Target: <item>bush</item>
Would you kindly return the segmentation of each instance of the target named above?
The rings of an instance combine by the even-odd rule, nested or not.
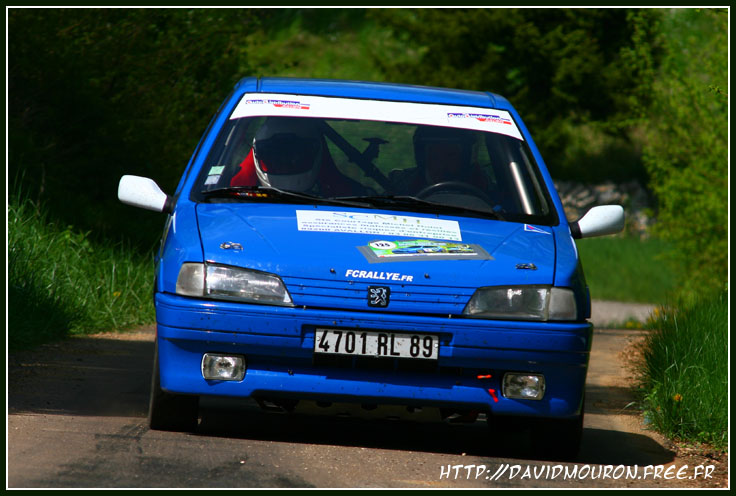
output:
[[[643,395],[645,416],[655,428],[670,437],[688,441],[705,442],[721,449],[728,444],[728,295],[724,292],[711,297],[701,300],[691,308],[680,312],[670,309],[663,310],[648,326],[652,331],[648,336],[645,344],[641,372],[641,391]]]
[[[134,254],[123,245],[99,244],[90,240],[89,233],[75,231],[71,226],[64,228],[48,221],[46,214],[36,205],[27,200],[11,198],[8,208],[8,341],[10,350],[25,348],[74,334],[116,330],[155,321],[151,299],[152,261]]]
[[[153,178],[171,195],[200,137],[222,100],[241,76],[253,73],[242,50],[242,40],[267,13],[256,13],[248,9],[167,9],[101,8],[69,9],[49,8],[31,9],[15,8],[8,11],[8,58],[14,62],[8,67],[8,174],[12,181],[21,176],[29,198],[40,199],[48,208],[48,215],[55,220],[116,239],[126,239],[146,249],[161,229],[161,217],[137,213],[119,203],[115,195],[121,174],[134,174]]]
[[[659,44],[666,55],[655,78],[647,83],[645,98],[649,101],[643,123],[644,145],[644,163],[650,175],[650,186],[657,198],[659,210],[655,233],[673,243],[671,258],[683,277],[680,293],[686,304],[704,290],[711,288],[723,289],[727,281],[728,255],[727,227],[728,222],[728,98],[721,88],[726,88],[728,83],[728,19],[727,12],[695,9],[671,9],[663,19]]]
[[[598,182],[611,178],[625,180],[640,179],[645,176],[637,151],[617,121],[630,118],[629,96],[642,79],[638,65],[625,63],[622,58],[634,45],[634,26],[628,19],[635,15],[643,22],[650,22],[660,16],[659,9],[596,9],[586,8],[518,9],[489,8],[485,9],[381,9],[370,11],[370,16],[393,30],[396,38],[405,40],[405,51],[412,53],[412,57],[396,58],[392,52],[378,60],[388,80],[495,92],[509,99],[518,110],[543,155],[553,177]]]

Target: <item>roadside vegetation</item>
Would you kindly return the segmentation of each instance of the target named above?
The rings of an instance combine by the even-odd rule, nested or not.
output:
[[[635,56],[638,64],[650,67],[641,71],[653,75],[642,83],[638,95],[644,164],[649,176],[649,184],[658,201],[658,216],[652,234],[670,242],[673,249],[668,251],[669,259],[682,276],[679,281],[681,304],[688,305],[702,298],[703,293],[723,290],[728,282],[728,105],[728,15],[725,9],[673,9],[659,20],[658,28],[651,42],[638,46]]]
[[[641,239],[635,236],[585,238],[576,242],[585,272],[585,276],[593,299],[603,300],[657,304],[664,304],[674,296],[676,277],[665,256],[670,248],[669,244],[657,238]]]
[[[722,293],[728,290],[728,10],[720,9],[14,9],[8,11],[8,177],[21,185],[8,203],[8,340],[12,349],[84,332],[121,329],[153,320],[151,254],[160,235],[163,217],[119,204],[115,194],[119,177],[125,173],[151,177],[171,194],[201,134],[226,93],[243,76],[287,76],[375,80],[491,91],[504,95],[519,108],[555,180],[642,182],[656,198],[656,224],[647,241],[627,237],[583,240],[578,244],[594,298],[664,304],[667,308],[652,323],[642,382],[642,404],[655,427],[683,439],[721,443],[723,425],[691,417],[686,411],[724,419],[726,404],[715,400],[725,373],[715,355],[727,349],[727,310]]]
[[[8,210],[8,346],[11,351],[30,347],[74,334],[124,329],[128,327],[153,321],[153,307],[150,296],[153,273],[152,257],[139,255],[122,245],[104,241],[99,243],[92,241],[88,232],[82,232],[71,226],[64,227],[54,223],[32,202],[15,198],[10,199]]]
[[[657,198],[659,210],[653,234],[667,241],[673,248],[665,253],[678,275],[674,300],[648,324],[651,330],[643,350],[644,362],[641,368],[642,406],[653,427],[670,436],[686,442],[706,442],[718,448],[726,447],[728,436],[728,151],[728,27],[728,15],[726,9],[670,9],[654,26],[639,24],[638,34],[650,41],[638,44],[632,54],[642,73],[651,76],[644,79],[638,93],[644,163],[650,178],[649,184]]]
[[[673,308],[662,308],[647,326],[650,330],[643,348],[643,361],[640,367],[640,391],[642,396],[645,421],[669,437],[679,440],[707,443],[718,449],[726,448],[728,440],[728,339],[728,298],[725,291],[697,302],[684,310]]]

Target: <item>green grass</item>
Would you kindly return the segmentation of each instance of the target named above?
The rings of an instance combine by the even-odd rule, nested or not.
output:
[[[97,243],[90,240],[89,233],[77,232],[70,226],[64,228],[51,222],[38,206],[30,202],[11,197],[8,207],[8,342],[10,350],[23,349],[70,335],[122,329],[154,321],[154,311],[150,296],[153,272],[152,261],[139,255],[119,244]]]
[[[683,311],[665,310],[648,326],[653,330],[647,337],[641,369],[641,387],[645,417],[654,428],[671,438],[692,442],[705,442],[717,448],[725,448],[728,440],[728,295],[724,293],[703,299],[692,307]]]
[[[396,38],[389,29],[369,19],[359,10],[343,9],[336,14],[329,12],[325,15],[318,12],[294,14],[284,13],[283,22],[274,24],[264,32],[257,32],[247,38],[249,67],[257,67],[258,75],[292,77],[316,77],[332,79],[354,79],[376,81],[383,81],[385,76],[378,61],[402,60],[417,56]]]
[[[593,299],[629,302],[654,303],[666,303],[676,286],[676,276],[662,256],[669,250],[669,244],[657,239],[640,240],[634,237],[602,237],[585,239],[576,241],[588,285]]]

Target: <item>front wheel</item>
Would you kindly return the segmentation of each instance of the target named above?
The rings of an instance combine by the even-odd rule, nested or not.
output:
[[[536,421],[532,429],[532,446],[535,453],[545,458],[559,459],[568,461],[576,458],[578,454],[582,438],[584,414],[582,409],[580,415],[572,419],[547,419]]]
[[[158,346],[156,342],[154,358],[153,376],[150,396],[148,417],[149,425],[152,430],[159,430],[181,432],[191,432],[196,429],[198,422],[198,411],[199,397],[192,395],[177,395],[166,392],[161,389],[158,353]]]

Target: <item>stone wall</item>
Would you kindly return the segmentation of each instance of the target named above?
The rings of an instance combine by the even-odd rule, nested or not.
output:
[[[579,218],[592,207],[597,205],[618,204],[624,207],[626,218],[626,234],[639,236],[645,239],[648,235],[649,229],[654,222],[652,215],[653,200],[649,194],[639,182],[633,181],[621,184],[610,182],[594,185],[587,185],[570,181],[556,181],[555,185],[560,195],[568,221],[573,221]]]

